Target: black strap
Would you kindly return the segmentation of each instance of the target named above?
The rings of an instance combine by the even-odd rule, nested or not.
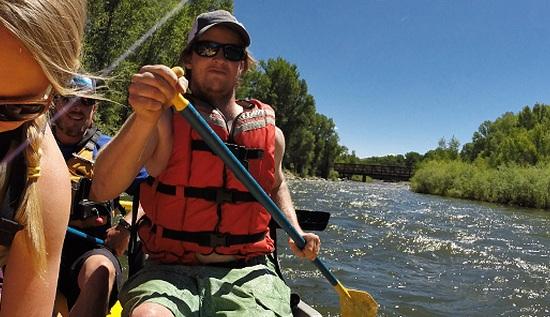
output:
[[[15,221],[15,215],[22,202],[26,190],[27,174],[27,170],[26,161],[24,155],[20,153],[11,162],[7,163],[11,165],[6,178],[7,185],[4,194],[3,201],[0,202],[0,244],[6,247],[10,246],[16,233],[24,228],[24,226]],[[12,149],[11,144],[13,143],[6,138],[16,137],[18,135],[15,133],[5,133],[0,134],[0,139],[6,139],[4,143],[5,143],[7,149]],[[10,151],[6,150],[0,159],[3,159]]]
[[[128,248],[128,277],[132,276],[143,267],[144,262],[145,258],[141,248],[140,242],[138,240],[138,216],[139,208],[140,192],[138,189],[134,194],[132,201],[132,214],[130,234],[130,238]]]
[[[24,157],[20,155],[11,162],[12,167],[10,171],[8,171],[7,186],[4,196],[4,200],[0,204],[0,217],[13,220],[15,218],[15,214],[21,203],[25,192],[27,171]]]
[[[0,217],[0,245],[7,247],[11,246],[14,237],[17,232],[24,228],[24,226],[13,220],[4,218],[5,217]]]
[[[96,126],[92,126],[86,130],[83,135],[82,139],[76,145],[77,149],[87,148],[89,150],[93,151],[96,147],[98,144],[97,142],[101,135],[99,130]]]
[[[172,185],[168,185],[163,183],[159,181],[157,184],[156,191],[167,195],[172,195],[172,196],[176,195],[176,186]],[[155,183],[155,178],[149,175],[145,181],[145,182],[151,186]]]
[[[263,158],[264,150],[259,148],[247,148],[241,145],[230,143],[223,143],[234,153],[237,158],[250,159],[259,159]],[[197,151],[206,151],[213,152],[206,142],[202,140],[191,140],[191,149]]]
[[[199,198],[218,203],[222,203],[251,202],[255,202],[256,200],[251,193],[247,192],[243,192],[235,190],[231,190],[222,188],[205,188],[185,187],[184,192],[186,197]]]
[[[219,233],[210,231],[204,232],[197,232],[181,231],[164,228],[163,230],[162,237],[169,239],[196,243],[201,246],[214,248],[222,246],[227,247],[240,244],[247,244],[262,241],[265,237],[265,232],[248,235],[235,235],[224,233]],[[151,232],[155,233],[157,225],[152,225]]]
[[[198,198],[219,203],[255,202],[256,200],[251,193],[229,189],[209,187],[204,188],[190,187],[184,187],[184,196],[192,198]],[[156,191],[168,195],[176,195],[176,186],[165,184],[161,182],[157,182]],[[153,186],[155,179],[150,176],[146,180],[147,184]]]

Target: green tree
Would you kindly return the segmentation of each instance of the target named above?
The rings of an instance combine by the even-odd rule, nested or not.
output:
[[[186,4],[160,27],[155,30],[153,27],[179,4],[180,0],[99,0],[88,2],[88,18],[86,30],[86,39],[83,51],[83,66],[85,70],[108,77],[105,95],[111,102],[101,102],[96,116],[96,123],[107,133],[115,133],[131,111],[126,105],[127,95],[127,90],[132,74],[136,73],[143,64],[159,64],[174,65],[185,44],[187,34],[195,16],[202,12],[215,9],[224,9],[232,11],[234,2],[227,0],[200,0],[192,1]],[[147,39],[132,52],[128,49],[149,30],[153,31]],[[109,66],[121,56],[130,52],[128,56],[111,70]]]
[[[335,129],[336,127],[333,120],[321,114],[316,114],[315,119],[315,123],[312,131],[315,137],[314,146],[315,144],[312,165],[315,175],[320,177],[327,178],[329,177],[333,168],[333,164],[336,159],[344,150],[344,148],[338,144],[339,138]]]
[[[315,136],[312,129],[315,123],[316,108],[314,98],[309,94],[305,80],[301,79],[296,65],[291,64],[282,58],[261,61],[255,70],[243,78],[238,97],[253,97],[261,100],[273,106],[276,112],[277,120],[277,125],[282,131],[286,138],[286,149],[284,161],[284,167],[305,176],[314,173],[312,163],[314,158]]]
[[[405,160],[406,166],[413,168],[415,168],[417,164],[421,162],[424,156],[416,152],[409,152],[405,154]]]
[[[342,146],[342,152],[336,159],[336,163],[338,163],[359,164],[362,160],[357,156],[355,151],[353,149],[350,154],[348,147]]]

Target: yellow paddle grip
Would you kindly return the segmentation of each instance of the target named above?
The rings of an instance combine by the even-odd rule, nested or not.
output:
[[[180,93],[176,93],[176,95],[172,98],[171,102],[174,107],[177,111],[181,111],[185,109],[189,104],[189,101],[183,97]],[[182,67],[177,66],[172,68],[172,70],[177,74],[178,78],[184,75],[185,71]]]

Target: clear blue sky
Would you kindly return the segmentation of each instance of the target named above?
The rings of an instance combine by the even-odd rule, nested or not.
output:
[[[318,112],[330,117],[335,121],[341,144],[356,152],[359,157],[378,156],[416,151],[422,154],[436,147],[441,136],[449,139],[454,135],[463,144],[471,141],[472,135],[484,120],[494,120],[507,111],[518,112],[522,107],[540,102],[550,104],[550,1],[544,0],[363,0],[307,1],[303,0],[253,1],[235,0],[235,14],[246,26],[252,37],[251,52],[258,59],[282,57],[298,67],[301,76],[308,84],[310,94],[314,96]]]

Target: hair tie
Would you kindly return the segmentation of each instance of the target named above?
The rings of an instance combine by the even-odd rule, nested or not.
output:
[[[41,169],[40,168],[39,166],[35,167],[28,167],[27,175],[30,180],[36,180],[39,178]]]

